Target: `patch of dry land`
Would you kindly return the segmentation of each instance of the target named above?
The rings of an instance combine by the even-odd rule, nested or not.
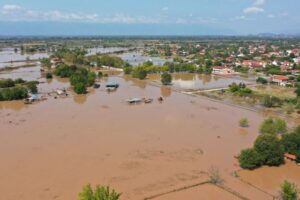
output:
[[[252,146],[253,142],[258,134],[258,127],[263,118],[257,113],[223,104],[199,97],[194,97],[172,91],[167,89],[148,85],[143,82],[117,77],[108,78],[120,83],[120,88],[115,92],[107,93],[103,87],[104,81],[100,89],[92,91],[87,96],[72,96],[55,99],[51,96],[45,101],[29,105],[24,105],[20,102],[0,102],[0,186],[1,200],[14,200],[18,199],[27,200],[72,200],[76,199],[83,186],[89,183],[94,184],[109,185],[122,193],[121,200],[139,200],[187,186],[207,181],[209,179],[206,172],[213,166],[219,169],[221,175],[224,180],[224,186],[240,194],[247,199],[271,199],[273,197],[241,181],[232,175],[234,171],[239,170],[238,162],[234,157],[244,148]],[[165,199],[237,199],[238,197],[218,187],[208,184],[159,197],[158,200]],[[264,188],[268,191],[276,191],[281,179],[270,185],[268,181],[259,183],[259,178],[268,177],[268,168],[261,168],[267,172],[242,172],[241,176]],[[124,100],[131,97],[148,97],[156,100],[151,104],[128,105]],[[55,79],[50,82],[46,82],[40,86],[46,92],[48,88],[55,88],[66,84]],[[293,173],[300,174],[300,167],[291,164],[278,168],[283,173],[290,173],[289,169],[293,167]],[[248,117],[251,126],[246,129],[241,129],[238,124],[241,117]],[[155,99],[160,96],[165,96],[165,101],[161,104]],[[243,173],[256,173],[261,175],[244,175]],[[299,183],[300,177],[293,178]]]

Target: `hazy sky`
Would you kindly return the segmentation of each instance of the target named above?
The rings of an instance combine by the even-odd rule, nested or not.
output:
[[[244,34],[272,32],[277,33],[300,33],[300,0],[50,0],[46,1],[42,0],[0,0],[0,35],[14,34],[17,35],[28,35],[33,34],[42,35],[65,34],[67,35],[78,34],[132,35],[130,34],[141,35],[162,34],[175,35],[179,34],[194,35],[201,35]]]

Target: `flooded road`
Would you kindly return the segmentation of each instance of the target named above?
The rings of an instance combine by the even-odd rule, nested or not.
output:
[[[0,168],[0,191],[4,199],[9,200],[22,199],[26,200],[39,199],[76,199],[83,185],[88,183],[95,184],[110,185],[123,194],[121,199],[139,199],[196,182],[206,181],[208,177],[203,172],[207,171],[211,166],[217,166],[225,180],[238,190],[240,183],[230,182],[232,172],[238,168],[237,163],[233,156],[243,148],[251,146],[257,135],[258,124],[263,119],[255,113],[212,102],[208,100],[188,96],[156,87],[120,77],[108,78],[119,82],[121,86],[116,92],[107,93],[104,88],[94,91],[86,96],[72,96],[58,99],[50,98],[46,101],[28,106],[23,106],[18,102],[0,102],[0,154],[2,161]],[[165,102],[161,103],[156,101],[148,105],[144,104],[129,106],[124,100],[133,97],[147,97],[155,99],[160,96],[166,96]],[[238,122],[241,117],[248,117],[251,127],[241,134]],[[247,194],[249,188],[241,186],[241,190],[251,197],[260,197],[265,195],[258,191]]]

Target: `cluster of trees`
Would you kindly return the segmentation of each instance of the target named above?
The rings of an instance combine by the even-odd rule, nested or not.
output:
[[[83,192],[79,193],[79,200],[119,200],[121,194],[116,192],[115,190],[112,190],[108,187],[100,186],[96,186],[96,188],[94,189],[90,186],[92,185],[88,185],[84,186],[82,191]]]
[[[92,62],[97,64],[97,66],[106,66],[118,68],[122,68],[125,64],[125,62],[120,58],[116,56],[104,55],[92,55],[94,56],[90,56],[86,59],[91,63]]]
[[[55,57],[57,57],[61,59],[64,59],[65,62],[73,64],[84,64],[85,62],[85,56],[87,53],[87,51],[85,49],[79,48],[70,49],[66,47],[62,47],[62,48],[56,50],[54,54],[52,55]]]
[[[287,152],[292,153],[297,155],[298,162],[300,159],[300,126],[296,128],[293,132],[287,134],[287,128],[286,123],[284,120],[277,118],[269,118],[262,123],[260,127],[260,131],[261,135],[259,135],[254,144],[253,148],[246,149],[241,151],[239,158],[239,162],[241,167],[247,169],[254,169],[259,167],[263,165],[272,166],[278,166],[284,163],[284,153]],[[281,139],[277,134],[282,134]]]
[[[237,83],[231,83],[233,84],[229,85],[229,89],[230,93],[235,94],[233,95],[243,96],[247,96],[252,94],[253,92],[249,87],[248,89],[244,83],[235,84]]]
[[[77,94],[83,94],[87,93],[87,87],[88,87],[92,86],[95,82],[96,78],[96,73],[90,71],[85,68],[74,66],[76,65],[69,66],[65,64],[58,66],[56,70],[54,71],[55,75],[65,78],[68,77],[70,80],[71,85],[73,86],[74,90]]]
[[[209,67],[199,67],[194,64],[188,63],[172,63],[168,62],[163,65],[164,66],[159,66],[153,65],[153,63],[149,61],[148,61],[136,67],[133,67],[129,65],[125,65],[123,69],[124,69],[125,74],[131,74],[133,77],[141,79],[145,79],[149,73],[162,73],[166,72],[171,73],[178,72],[199,73],[211,74],[213,68]]]
[[[1,80],[0,81],[0,101],[5,101],[18,100],[22,99],[27,98],[29,92],[33,93],[37,93],[38,91],[37,84],[39,83],[35,81],[25,81],[22,79],[18,79],[14,80],[10,79],[3,79]]]

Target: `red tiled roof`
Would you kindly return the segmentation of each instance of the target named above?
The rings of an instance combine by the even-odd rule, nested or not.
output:
[[[273,76],[274,77],[271,79],[275,80],[273,79],[284,81],[286,81],[290,79],[286,76]]]
[[[291,154],[287,153],[285,153],[284,156],[289,159],[294,160],[298,159],[297,158],[296,155]]]

